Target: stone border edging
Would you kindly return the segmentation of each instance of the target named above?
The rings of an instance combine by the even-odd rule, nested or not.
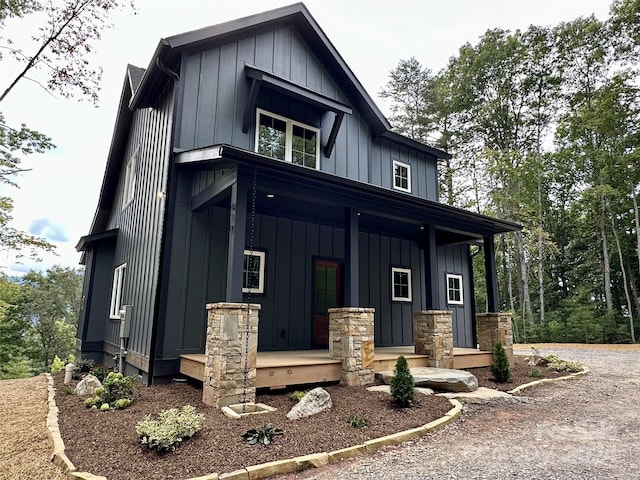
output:
[[[530,388],[543,384],[569,380],[587,375],[591,370],[587,367],[583,367],[583,370],[566,376],[554,378],[547,378],[538,380],[525,384],[519,386],[507,392],[512,395],[518,394]]]
[[[45,373],[48,384],[47,388],[48,392],[48,404],[49,410],[46,420],[47,436],[52,447],[53,451],[51,457],[51,461],[60,468],[66,475],[68,479],[99,480],[107,480],[107,478],[102,476],[97,476],[87,472],[78,472],[74,464],[70,461],[65,452],[65,446],[60,433],[58,418],[58,414],[59,410],[55,401],[55,390],[53,378],[50,373]]]

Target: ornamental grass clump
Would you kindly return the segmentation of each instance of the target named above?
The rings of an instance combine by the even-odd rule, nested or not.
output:
[[[181,410],[174,408],[161,411],[158,415],[157,420],[152,419],[149,414],[142,420],[138,422],[135,428],[141,443],[158,452],[173,451],[184,441],[191,437],[201,429],[205,419],[205,415],[196,413],[196,408],[190,405],[184,405]]]
[[[511,370],[507,353],[500,341],[497,341],[494,348],[493,359],[490,369],[495,380],[500,383],[505,383],[511,381]]]
[[[413,404],[415,392],[415,384],[406,359],[404,356],[399,356],[396,362],[394,372],[394,376],[391,382],[390,391],[394,404],[402,408],[411,407]]]
[[[86,399],[84,403],[86,407],[106,411],[113,409],[122,409],[128,407],[132,402],[134,398],[134,376],[129,376],[125,377],[120,373],[110,372],[103,381],[102,387],[96,388],[93,396]]]

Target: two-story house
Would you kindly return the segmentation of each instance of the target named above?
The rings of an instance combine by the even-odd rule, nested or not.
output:
[[[493,253],[494,235],[519,229],[518,225],[444,205],[438,201],[438,160],[449,154],[397,134],[303,4],[293,5],[161,40],[146,70],[128,65],[96,213],[89,233],[77,245],[86,266],[82,314],[79,320],[77,346],[82,355],[101,362],[120,354],[126,374],[140,374],[149,384],[178,375],[181,355],[204,353],[207,333],[206,303],[251,301],[260,305],[257,352],[326,350],[328,341],[328,308],[345,306],[374,308],[375,348],[413,345],[413,311],[451,310],[454,346],[476,348],[477,339],[470,244],[484,245],[489,313],[498,309],[496,272]],[[127,323],[123,329],[119,314],[126,304]]]

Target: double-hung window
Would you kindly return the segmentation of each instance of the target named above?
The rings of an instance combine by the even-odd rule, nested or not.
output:
[[[124,277],[126,269],[126,264],[122,264],[114,270],[112,289],[111,295],[110,310],[109,317],[113,319],[120,319],[119,313],[122,306],[122,294],[124,281]]]
[[[448,304],[452,304],[463,305],[463,288],[462,275],[454,274],[446,274],[447,288],[447,298]]]
[[[312,168],[319,169],[319,140],[320,136],[319,129],[258,109],[257,111],[256,152],[277,159]]]
[[[393,163],[393,185],[394,189],[395,189],[410,193],[411,191],[411,184],[410,165],[394,160]]]
[[[392,285],[392,301],[412,301],[411,288],[411,270],[406,268],[392,267],[391,277]]]
[[[244,250],[244,257],[243,280],[243,286],[242,291],[245,293],[264,293],[264,283],[265,261],[265,252],[261,251],[256,251]]]

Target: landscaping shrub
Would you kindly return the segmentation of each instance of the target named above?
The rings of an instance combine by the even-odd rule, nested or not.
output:
[[[583,365],[576,361],[570,361],[561,359],[554,354],[547,355],[548,364],[548,368],[560,372],[575,373],[583,370]]]
[[[90,370],[90,373],[100,380],[102,383],[107,376],[107,375],[112,372],[112,370],[104,366],[99,366]]]
[[[196,408],[190,405],[184,405],[180,411],[175,408],[161,411],[158,415],[158,420],[153,420],[149,414],[136,425],[136,431],[142,444],[147,446],[160,452],[165,451],[174,451],[185,440],[191,437],[201,429],[205,419],[204,415],[196,413]]]
[[[117,409],[123,409],[130,405],[134,398],[134,376],[125,377],[120,373],[110,372],[104,380],[102,388],[96,388],[94,392],[94,396],[86,399],[84,403],[88,408],[99,407],[102,412],[112,408]]]
[[[415,391],[415,384],[406,359],[404,356],[399,356],[396,362],[394,372],[394,376],[391,382],[390,391],[393,401],[393,403],[402,408],[411,407],[413,403]]]
[[[367,418],[361,414],[349,414],[344,417],[344,419],[351,427],[355,428],[359,428],[367,426],[368,422]]]
[[[511,380],[511,370],[507,353],[500,341],[497,341],[494,348],[493,356],[493,360],[490,368],[495,380],[500,383],[505,383]]]
[[[94,360],[92,359],[80,358],[75,364],[75,371],[76,371],[81,373],[90,372],[94,365]]]
[[[273,427],[271,424],[268,423],[257,429],[250,429],[241,436],[251,445],[259,443],[266,445],[273,443],[275,436],[283,433],[283,430],[278,428]]]
[[[306,394],[305,392],[301,391],[295,391],[291,393],[290,398],[295,402],[299,402]]]
[[[65,363],[56,355],[53,360],[51,366],[51,373],[55,373],[59,372],[63,370],[65,366]]]

